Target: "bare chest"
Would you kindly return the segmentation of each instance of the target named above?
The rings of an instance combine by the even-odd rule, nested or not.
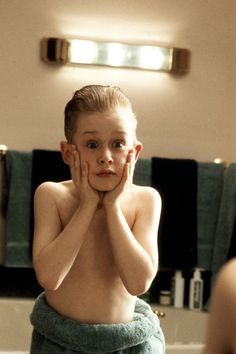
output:
[[[115,264],[113,256],[112,249],[109,236],[109,232],[107,224],[107,218],[103,208],[101,206],[95,213],[86,233],[85,239],[74,264],[74,269],[75,267],[77,272],[79,268],[83,274],[92,274],[99,273],[107,276],[109,273],[113,273],[115,270]],[[62,212],[61,216],[62,226],[64,229],[70,221],[78,205],[72,204],[68,205],[64,202],[64,206],[65,207],[61,208]],[[124,206],[122,209],[126,220],[131,230],[135,219],[134,212],[130,211]],[[78,227],[79,229],[79,222]]]

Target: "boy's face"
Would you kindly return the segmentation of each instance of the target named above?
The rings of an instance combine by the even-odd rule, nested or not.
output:
[[[131,118],[125,117],[118,113],[109,113],[105,114],[101,113],[93,113],[89,114],[83,114],[79,116],[77,124],[77,130],[73,137],[73,143],[77,148],[80,153],[80,159],[87,162],[89,167],[89,182],[92,187],[99,191],[108,191],[114,189],[119,183],[122,177],[125,163],[126,163],[128,154],[131,149],[136,148],[134,137],[133,123]]]

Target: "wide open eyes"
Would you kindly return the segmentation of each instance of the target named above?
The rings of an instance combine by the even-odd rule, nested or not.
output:
[[[99,147],[99,143],[95,141],[89,141],[86,146],[90,149],[93,149],[91,150],[96,149]]]
[[[116,140],[112,142],[112,145],[111,143],[113,149],[123,149],[125,146],[126,145],[124,141],[120,140]],[[86,146],[90,149],[92,150],[100,148],[101,144],[100,146],[99,142],[95,141],[91,141],[87,142]]]
[[[112,143],[112,147],[117,149],[121,149],[125,147],[125,142],[120,140],[117,140]]]

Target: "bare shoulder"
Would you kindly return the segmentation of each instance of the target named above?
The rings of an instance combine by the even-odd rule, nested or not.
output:
[[[132,188],[131,197],[132,203],[129,204],[135,206],[136,214],[138,216],[142,218],[140,219],[150,220],[154,219],[158,222],[161,212],[161,210],[162,204],[160,195],[158,191],[152,187],[144,186],[133,185]]]
[[[229,324],[235,328],[236,328],[236,281],[235,277],[236,271],[236,259],[231,259],[233,260],[227,262],[221,269],[216,279],[213,289],[210,306],[210,313],[212,317],[213,321],[219,320],[221,324],[225,323],[224,329],[222,327],[222,331],[227,328]],[[227,319],[227,321],[224,320]]]
[[[236,259],[227,262],[221,269],[218,274],[216,279],[211,297],[209,317],[206,341],[206,347],[204,353],[210,354],[235,353],[236,349],[235,331],[236,327],[236,282],[235,278],[236,266]]]
[[[34,211],[36,230],[42,230],[42,228],[55,227],[55,224],[59,230],[61,226],[61,218],[63,211],[68,209],[68,206],[71,201],[71,184],[69,180],[65,182],[45,182],[39,185],[35,192],[34,199]],[[45,218],[48,221],[45,224]]]
[[[229,261],[224,265],[220,271],[216,280],[215,289],[216,296],[220,298],[223,296],[224,297],[226,301],[235,302],[235,309],[236,307],[236,280],[235,276],[236,272],[236,258],[233,258],[233,259]]]
[[[38,186],[35,192],[35,198],[36,198],[42,195],[51,198],[59,193],[64,193],[68,190],[69,186],[69,181],[64,181],[66,182],[44,182]]]
[[[37,210],[41,210],[45,208],[46,206],[48,211],[50,210],[61,209],[65,203],[65,201],[69,199],[71,189],[71,185],[70,181],[67,181],[63,182],[45,182],[39,185],[36,190],[34,196],[34,209]]]
[[[141,203],[152,203],[157,204],[160,208],[161,204],[161,198],[159,193],[156,189],[152,187],[144,186],[133,185],[133,191]]]
[[[236,258],[232,258],[231,260],[226,263],[225,264],[222,268],[220,272],[220,277],[226,278],[230,277],[232,281],[232,278],[231,278],[234,273],[235,275],[236,269]],[[236,282],[235,283],[236,285]]]

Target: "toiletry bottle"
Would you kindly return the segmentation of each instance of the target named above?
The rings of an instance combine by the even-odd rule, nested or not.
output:
[[[173,303],[174,307],[178,308],[182,308],[184,305],[184,288],[185,282],[181,271],[177,270],[176,269],[175,275],[172,281],[173,300]]]
[[[160,293],[159,299],[159,303],[162,305],[171,305],[171,292],[167,290],[161,290]]]
[[[201,274],[199,269],[196,269],[194,272],[193,277],[190,281],[190,285],[189,302],[189,308],[193,310],[202,310],[203,300],[203,281],[201,278]]]

